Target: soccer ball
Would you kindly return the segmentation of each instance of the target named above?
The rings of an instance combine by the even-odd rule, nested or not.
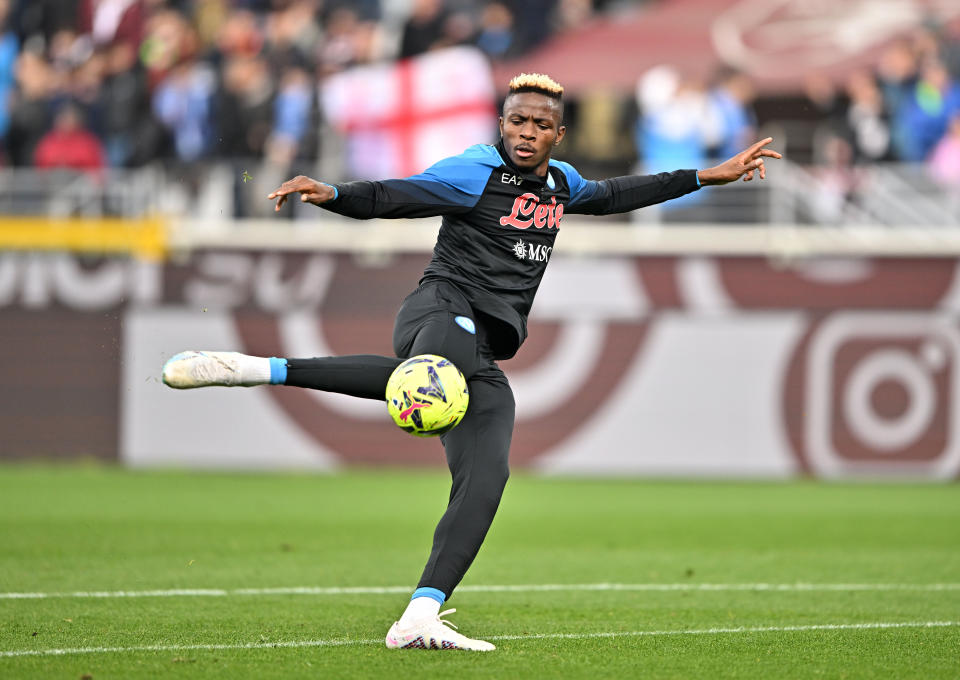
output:
[[[425,354],[408,358],[394,370],[388,381],[385,393],[388,411],[397,426],[409,433],[419,436],[433,436],[445,433],[457,425],[462,419],[468,407],[469,395],[466,379],[455,365],[441,356]]]

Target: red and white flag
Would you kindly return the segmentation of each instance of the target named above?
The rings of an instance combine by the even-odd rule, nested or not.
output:
[[[352,68],[326,79],[320,92],[321,106],[325,116],[334,129],[346,136],[349,173],[356,178],[377,179],[408,176],[419,172],[442,158],[458,154],[472,144],[491,142],[496,138],[497,113],[495,103],[496,93],[489,63],[480,51],[466,46],[432,52],[400,62]]]

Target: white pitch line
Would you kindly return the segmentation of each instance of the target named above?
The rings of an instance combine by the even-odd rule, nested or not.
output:
[[[364,645],[385,642],[381,639],[352,639],[334,640],[283,641],[266,643],[228,644],[166,645],[141,645],[125,647],[87,647],[37,650],[18,650],[0,651],[0,658],[35,656],[58,656],[80,654],[142,652],[193,651],[240,650],[251,649],[319,647],[330,647]]]
[[[788,632],[901,629],[906,628],[940,628],[960,626],[960,621],[916,621],[912,622],[873,622],[846,624],[825,624],[716,628],[685,630],[668,630],[580,633],[547,633],[543,634],[491,636],[486,639],[497,641],[592,639],[634,637],[741,634]],[[383,639],[341,639],[267,642],[240,644],[155,645],[144,645],[124,647],[90,647],[32,650],[14,650],[0,651],[0,658],[36,656],[57,656],[104,653],[209,651],[284,648],[336,647],[383,644]]]
[[[875,622],[852,624],[819,624],[780,626],[740,627],[666,631],[643,631],[596,633],[579,634],[575,633],[565,634],[560,633],[548,634],[514,635],[495,636],[488,638],[494,640],[578,639],[632,637],[680,635],[706,635],[752,633],[855,630],[875,630],[905,628],[939,628],[960,626],[959,621],[929,621],[927,622]]]
[[[0,599],[35,599],[58,598],[127,598],[150,597],[197,596],[225,596],[230,595],[231,591],[220,589],[169,589],[167,590],[118,591],[82,591],[57,593],[31,592],[14,592],[0,593]]]
[[[920,591],[931,592],[960,591],[960,583],[934,583],[922,584],[900,583],[663,583],[587,583],[578,584],[464,585],[456,591],[462,593],[609,591],[669,592],[673,591],[720,592],[752,591],[757,592],[803,592]],[[0,599],[97,598],[183,597],[215,597],[281,595],[316,595],[320,596],[404,594],[413,591],[409,586],[304,587],[289,587],[224,589],[162,589],[134,591],[17,592],[0,592]]]

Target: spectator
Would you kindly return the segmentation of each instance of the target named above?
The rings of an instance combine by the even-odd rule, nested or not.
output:
[[[46,51],[48,59],[55,70],[66,75],[73,70],[83,66],[86,61],[94,57],[95,53],[92,47],[92,43],[88,36],[81,35],[71,28],[58,30],[51,38]]]
[[[638,101],[641,112],[638,128],[638,155],[640,159],[639,173],[659,173],[670,167],[698,168],[707,166],[707,147],[705,141],[708,133],[709,107],[706,91],[700,82],[694,79],[684,79],[670,67],[660,66],[649,70],[640,80],[638,88]],[[695,192],[671,202],[670,206],[657,209],[672,211],[698,203],[703,197]]]
[[[78,0],[21,0],[13,5],[18,34],[21,44],[26,45],[33,42],[33,49],[42,49],[58,31],[66,29],[77,30],[77,9]]]
[[[920,77],[901,110],[902,124],[909,133],[910,145],[903,151],[905,160],[920,161],[927,159],[934,147],[946,131],[948,123],[954,113],[960,111],[960,85],[950,79],[949,74],[940,60],[933,59],[925,63],[921,71]]]
[[[891,132],[884,107],[883,96],[872,75],[864,71],[857,71],[848,79],[847,88],[849,103],[846,114],[846,123],[849,128],[855,156],[858,161],[876,162],[888,158],[891,144]]]
[[[215,49],[220,36],[229,30],[227,26],[233,15],[242,13],[252,16],[252,13],[233,8],[237,4],[231,0],[203,0],[194,4],[191,14],[192,22],[196,29],[201,48],[204,53]]]
[[[641,112],[640,127],[640,156],[647,172],[658,172],[668,167],[705,167],[707,151],[704,141],[708,116],[708,101],[702,85],[698,81],[690,79],[684,80],[672,68],[660,66],[650,70],[641,78],[638,95]]]
[[[0,0],[0,139],[4,138],[9,127],[11,101],[14,89],[14,69],[19,48],[19,41],[16,35],[10,28],[10,0]]]
[[[117,42],[106,51],[106,76],[99,93],[97,107],[100,112],[100,131],[103,138],[109,164],[114,167],[124,167],[141,165],[158,155],[162,146],[162,133],[150,109],[150,98],[145,71],[139,63],[134,45],[127,42]]]
[[[832,80],[820,73],[814,72],[806,75],[803,82],[804,108],[812,111],[813,117],[822,123],[836,125],[843,116],[843,107],[836,86]]]
[[[315,58],[314,46],[321,40],[320,28],[316,21],[314,2],[307,0],[297,0],[270,14],[266,24],[267,51],[273,63],[293,62],[311,65]]]
[[[43,56],[31,51],[26,51],[21,53],[15,66],[17,89],[14,95],[10,111],[10,121],[6,143],[8,155],[11,163],[18,166],[31,164],[37,143],[49,128],[52,103],[52,99],[57,90],[57,82],[56,75]]]
[[[815,183],[805,195],[808,209],[814,222],[820,224],[842,224],[845,220],[848,202],[853,199],[860,183],[859,174],[853,164],[854,151],[849,141],[844,136],[827,131],[824,139],[816,145],[817,163],[814,171]]]
[[[82,108],[84,118],[89,121],[98,121],[101,113],[97,107],[106,74],[107,60],[106,50],[101,48],[96,51],[84,60],[78,62],[72,69],[63,72],[62,96],[72,101]]]
[[[912,152],[913,143],[912,134],[904,113],[917,79],[918,65],[915,53],[907,41],[901,40],[895,42],[882,53],[877,71],[881,91],[883,95],[885,110],[891,118],[891,144],[895,157],[907,159]]]
[[[414,0],[412,12],[403,29],[399,58],[408,58],[428,51],[436,46],[443,36],[447,15],[442,0]]]
[[[149,85],[152,91],[178,65],[194,58],[198,55],[200,46],[199,38],[195,30],[181,13],[171,10],[161,10],[152,15],[147,23],[146,35],[140,49],[141,58],[146,69]]]
[[[433,45],[433,49],[463,45],[473,44],[477,33],[476,23],[471,13],[466,11],[451,11],[447,15],[443,25],[442,34],[437,42]]]
[[[335,10],[330,14],[327,23],[325,37],[320,46],[317,57],[321,74],[328,75],[363,61],[364,53],[360,35],[362,31],[362,23],[355,11],[349,8],[343,7]]]
[[[557,31],[562,32],[570,30],[574,30],[581,27],[589,20],[593,13],[593,9],[591,0],[560,0],[559,6],[555,14],[556,18],[554,26]]]
[[[247,10],[234,10],[228,14],[225,21],[216,35],[215,41],[216,49],[221,57],[232,56],[257,56],[263,47],[264,40],[256,14]]]
[[[55,117],[53,129],[42,137],[36,148],[34,159],[35,166],[43,169],[98,170],[104,167],[104,153],[98,138],[85,127],[79,107],[71,102],[62,107]]]
[[[362,64],[369,63],[385,57],[384,40],[380,25],[373,21],[363,20],[358,23],[353,33],[353,41],[355,56],[355,63]]]
[[[746,75],[738,71],[729,70],[720,74],[715,85],[710,90],[708,95],[709,119],[706,144],[712,157],[725,159],[735,155],[748,146],[755,136],[756,124],[755,116],[751,108],[754,95],[753,84]]]
[[[287,68],[283,76],[273,103],[272,129],[264,145],[262,161],[248,191],[241,183],[242,172],[235,172],[235,206],[239,214],[265,217],[273,212],[271,206],[260,199],[264,192],[268,193],[290,173],[297,159],[313,152],[317,143],[311,132],[313,132],[315,94],[311,79],[304,69],[296,67]]]
[[[530,51],[548,38],[552,27],[550,21],[545,18],[557,16],[557,10],[558,0],[511,0],[511,6],[518,29],[518,44],[522,46],[523,51]]]
[[[234,56],[225,63],[222,88],[218,95],[217,118],[219,130],[219,152],[229,158],[246,160],[258,159],[262,156],[266,140],[273,126],[274,106],[274,91],[271,75],[265,60],[258,56]]]
[[[941,57],[944,63],[954,80],[960,80],[960,22],[955,21],[943,27],[942,28]]]
[[[177,65],[157,87],[153,96],[153,110],[159,121],[163,123],[172,135],[177,159],[186,162],[192,162],[201,159],[211,150],[213,143],[212,99],[216,85],[216,76],[208,65],[192,58]]]
[[[284,152],[276,151],[272,154],[276,163],[289,165],[295,157],[298,147],[307,135],[314,98],[312,85],[307,72],[301,68],[294,67],[288,69],[283,75],[273,109],[273,128],[270,134],[270,147],[284,149]]]
[[[929,170],[934,179],[944,186],[960,194],[960,112],[953,115],[948,126],[947,134],[938,142],[930,156],[929,165]]]
[[[503,2],[492,2],[484,8],[481,16],[479,32],[475,40],[476,45],[491,58],[504,58],[517,52],[516,37],[514,27],[514,17],[510,9]]]
[[[941,46],[934,21],[930,18],[922,25],[913,29],[908,38],[912,49],[919,63],[922,64],[932,60],[941,61]]]

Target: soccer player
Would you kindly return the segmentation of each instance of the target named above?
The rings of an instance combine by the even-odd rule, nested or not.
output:
[[[268,195],[278,211],[291,195],[341,215],[362,219],[443,216],[432,259],[417,287],[401,304],[393,334],[394,357],[366,355],[294,359],[253,357],[234,352],[190,351],[173,356],[163,367],[163,382],[172,387],[287,385],[384,400],[387,379],[404,358],[420,354],[436,354],[451,360],[469,380],[470,404],[461,424],[441,436],[453,482],[448,507],[436,527],[431,554],[408,606],[386,635],[386,647],[493,650],[495,645],[463,636],[447,624],[439,607],[452,594],[475,557],[489,529],[508,478],[508,454],[514,422],[514,396],[497,360],[512,358],[526,337],[528,315],[565,213],[607,214],[624,212],[676,198],[705,186],[765,177],[764,159],[782,157],[768,148],[769,137],[714,168],[586,181],[571,165],[551,159],[551,152],[564,136],[562,86],[543,74],[521,74],[510,82],[499,123],[501,138],[497,145],[476,145],[409,178],[329,184],[298,175]]]

